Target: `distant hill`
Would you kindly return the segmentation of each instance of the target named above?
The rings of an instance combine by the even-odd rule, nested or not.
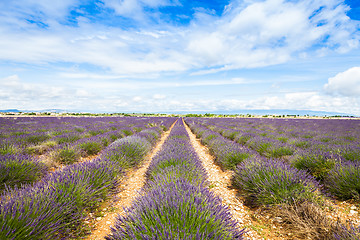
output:
[[[25,113],[36,112],[34,113],[39,112],[43,112],[60,113],[72,112],[74,111],[69,111],[61,109],[51,109],[35,110],[25,110],[11,109],[7,109],[5,110],[0,110],[0,112],[5,113],[10,112],[17,113],[21,112]]]
[[[207,113],[216,114],[240,114],[244,115],[248,114],[253,115],[262,115],[260,116],[269,115],[292,115],[307,116],[305,115],[312,116],[349,116],[360,117],[357,115],[347,113],[331,112],[322,111],[302,110],[278,109],[270,109],[266,110],[262,109],[240,109],[238,110],[226,110],[204,111],[181,111],[173,110],[175,111],[153,112],[156,113],[181,114],[187,114],[191,113],[194,114],[203,114]],[[5,109],[7,110],[0,110],[0,112],[5,113],[10,112],[17,113],[22,112],[27,113],[34,112],[67,113],[115,113],[113,112],[100,111],[86,110],[74,110],[54,109],[32,110]],[[117,113],[135,113],[132,111],[121,111],[121,110]],[[140,113],[149,113],[147,112],[135,111],[135,112]]]
[[[9,112],[21,112],[19,110],[15,109],[7,109],[5,110],[0,110],[0,112],[4,112],[2,113]]]

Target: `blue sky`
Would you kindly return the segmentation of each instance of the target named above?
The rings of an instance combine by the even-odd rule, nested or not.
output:
[[[10,1],[0,0],[0,109],[16,108],[37,110],[52,108],[71,110],[134,112],[205,111],[232,111],[240,109],[290,109],[338,112],[360,115],[360,3],[356,0],[253,0],[231,1],[216,0],[212,1],[162,0],[24,0]]]

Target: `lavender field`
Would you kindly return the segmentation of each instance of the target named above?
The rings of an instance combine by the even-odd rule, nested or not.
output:
[[[129,173],[135,171],[146,161],[150,161],[144,175],[145,180],[139,192],[132,193],[131,206],[124,209],[125,215],[118,215],[114,224],[108,227],[105,239],[338,239],[360,239],[360,218],[358,210],[360,206],[360,121],[355,119],[300,119],[234,118],[112,117],[2,117],[0,123],[0,239],[91,239],[92,233],[99,226],[90,224],[92,213],[101,211],[104,203],[117,200],[113,197],[128,184]],[[206,148],[221,171],[231,175],[231,183],[227,187],[234,190],[234,196],[246,206],[245,221],[235,219],[224,196],[213,191],[217,183],[208,180],[209,173],[204,168],[203,157],[193,145],[186,130],[186,124]],[[156,145],[161,148],[154,156],[147,160]],[[160,138],[167,133],[165,141],[159,145]]]

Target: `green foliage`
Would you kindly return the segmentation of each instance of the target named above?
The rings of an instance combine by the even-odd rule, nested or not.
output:
[[[57,145],[58,144],[54,141],[48,141],[39,145],[31,146],[27,147],[24,151],[29,154],[35,154],[39,155],[43,154],[49,150],[51,148]]]
[[[114,146],[113,150],[112,150],[105,154],[105,157],[113,161],[118,162],[120,166],[126,169],[127,168],[134,167],[141,163],[151,146],[149,142],[145,140],[141,142],[133,141],[125,141],[128,140],[124,138],[124,141],[119,144]]]
[[[226,169],[228,169],[235,170],[236,166],[243,161],[251,156],[248,153],[238,152],[233,151],[235,152],[230,152],[224,156],[222,157],[221,162],[222,166]]]
[[[143,128],[138,127],[134,127],[133,129],[135,133],[137,133],[143,130],[141,129]]]
[[[278,137],[277,140],[278,140],[283,143],[284,143],[288,142],[288,138],[286,137],[285,137],[281,136],[283,137]]]
[[[76,130],[74,131],[80,132],[78,133],[82,133],[86,130],[83,128],[78,127],[74,129]]]
[[[251,142],[249,145],[250,147],[259,153],[263,155],[264,155],[272,145],[271,143],[267,142]]]
[[[219,136],[215,134],[211,134],[205,137],[206,138],[201,138],[202,143],[208,145],[210,142],[218,137]]]
[[[100,129],[96,130],[91,130],[88,132],[91,136],[95,136],[101,134],[105,132],[103,129]]]
[[[273,160],[255,159],[248,159],[239,165],[234,176],[233,181],[235,186],[247,192],[248,198],[252,200],[254,204],[259,205],[259,204],[268,205],[286,203],[290,204],[299,201],[305,200],[320,201],[320,197],[316,193],[317,185],[313,180],[306,172],[292,168],[284,163]]]
[[[122,132],[118,132],[110,134],[109,139],[110,137],[111,141],[115,141],[116,140],[124,137],[124,133]]]
[[[236,136],[240,133],[236,132],[231,132],[227,137],[231,140],[235,140]]]
[[[309,148],[311,145],[312,144],[308,141],[297,141],[296,143],[295,141],[295,146],[299,148],[304,149]]]
[[[103,146],[103,144],[99,142],[91,141],[87,142],[86,142],[79,145],[80,150],[84,153],[85,153],[85,156],[94,155],[98,153],[102,150]]]
[[[109,138],[105,137],[102,137],[101,139],[101,143],[103,147],[107,147],[111,142]]]
[[[347,149],[341,152],[341,156],[345,159],[351,161],[359,161],[360,163],[360,148],[355,148],[353,149],[349,148],[351,149]]]
[[[4,142],[0,144],[0,155],[13,154],[15,154],[19,152],[19,149],[15,147],[16,146],[10,143]]]
[[[335,167],[329,172],[324,181],[327,188],[333,194],[340,199],[345,200],[351,199],[360,200],[360,162],[346,162],[344,163],[337,163]]]
[[[29,157],[24,155],[25,156],[19,155],[6,155],[1,157],[0,164],[0,191],[5,190],[5,185],[12,188],[12,187],[35,182],[42,178],[46,173],[47,167],[40,162],[33,160]]]
[[[244,134],[242,135],[241,136],[240,134],[236,136],[235,141],[240,144],[243,145],[247,144],[247,143],[252,137],[252,136]]]
[[[133,134],[130,130],[124,129],[121,131],[127,136],[129,136]]]
[[[76,134],[71,134],[73,135],[70,135],[62,137],[57,138],[56,140],[58,143],[59,144],[67,143],[71,143],[76,141],[80,139],[81,138],[80,136]]]
[[[308,153],[295,156],[292,160],[292,164],[295,168],[309,171],[313,176],[319,180],[323,180],[324,178],[328,173],[335,165],[336,161],[336,159],[329,157],[326,156],[321,153],[312,153],[308,152]]]
[[[65,145],[64,147],[54,150],[54,151],[51,155],[53,160],[59,163],[69,165],[67,164],[72,164],[78,161],[79,160],[81,155],[79,150],[69,145]]]
[[[50,136],[48,135],[31,135],[33,136],[29,136],[26,138],[26,142],[32,144],[37,144],[46,140],[50,138]]]
[[[290,147],[284,146],[278,146],[273,147],[268,150],[268,154],[270,157],[279,158],[283,156],[286,156],[293,155],[294,151],[295,150]]]

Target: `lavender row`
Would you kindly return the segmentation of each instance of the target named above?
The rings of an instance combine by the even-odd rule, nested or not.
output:
[[[146,173],[146,183],[139,195],[133,203],[131,207],[126,210],[128,214],[124,217],[119,216],[115,224],[112,229],[112,234],[105,238],[109,240],[122,239],[183,239],[242,239],[243,231],[237,230],[236,222],[232,221],[229,210],[223,206],[220,199],[208,190],[207,173],[202,166],[199,158],[191,145],[189,138],[182,122],[179,120],[173,128],[168,138],[161,149],[152,161]]]
[[[1,201],[0,206],[0,239],[64,239],[77,237],[87,213],[98,207],[100,203],[108,198],[111,194],[115,192],[120,183],[119,180],[126,168],[139,165],[151,148],[156,142],[162,130],[155,126],[154,128],[145,130],[135,135],[120,139],[108,146],[103,155],[90,162],[78,163],[64,168],[46,176],[41,181],[31,185],[24,186],[18,189],[10,189],[0,196]]]

